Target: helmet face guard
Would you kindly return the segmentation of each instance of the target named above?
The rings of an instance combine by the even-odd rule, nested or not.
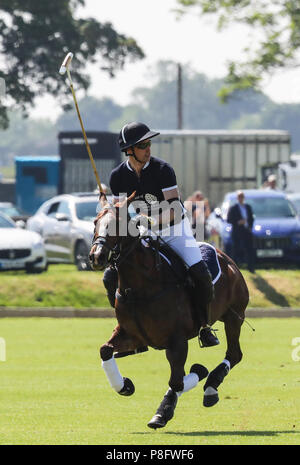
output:
[[[127,149],[143,141],[155,137],[161,133],[150,130],[148,126],[143,123],[136,122],[132,122],[123,126],[120,132],[119,137],[119,144],[121,151],[126,152]]]

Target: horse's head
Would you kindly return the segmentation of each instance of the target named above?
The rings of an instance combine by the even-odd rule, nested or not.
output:
[[[128,212],[128,207],[134,198],[135,192],[123,201],[112,206],[104,199],[100,201],[102,209],[94,221],[95,226],[93,244],[89,256],[92,268],[95,270],[103,270],[109,262],[113,251],[118,243],[119,243],[122,236],[122,228],[124,227],[127,232]]]

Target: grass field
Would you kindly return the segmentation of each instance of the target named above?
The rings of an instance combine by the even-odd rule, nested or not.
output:
[[[50,265],[49,270],[39,275],[27,275],[24,271],[14,272],[0,272],[0,306],[9,307],[68,307],[82,308],[109,307],[109,305],[102,282],[102,272],[78,272],[74,265]],[[300,270],[290,269],[286,270],[272,269],[268,270],[260,269],[254,275],[242,269],[242,272],[248,285],[250,294],[250,307],[300,307]]]
[[[299,400],[300,378],[300,362],[292,360],[292,351],[296,349],[292,344],[293,338],[300,337],[300,327],[297,319],[255,319],[251,321],[257,331],[253,332],[247,326],[243,326],[241,341],[244,357],[241,363],[229,373],[219,390],[221,402],[209,409],[202,406],[203,382],[193,390],[180,397],[174,417],[164,429],[155,431],[148,429],[147,423],[155,412],[167,388],[169,368],[163,351],[150,350],[146,353],[117,360],[121,374],[132,379],[136,387],[135,395],[128,398],[119,396],[109,386],[99,361],[98,347],[109,338],[115,323],[114,319],[90,319],[2,318],[0,322],[0,337],[6,341],[6,361],[0,361],[0,444],[91,444],[114,445],[232,445],[258,445],[300,444],[300,404]],[[217,323],[221,345],[213,348],[199,349],[196,340],[191,341],[186,370],[195,362],[202,363],[210,370],[223,360],[226,344],[222,323]]]

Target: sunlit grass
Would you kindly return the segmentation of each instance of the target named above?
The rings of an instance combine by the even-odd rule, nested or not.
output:
[[[0,306],[11,307],[50,307],[101,308],[108,308],[109,305],[103,285],[101,272],[78,272],[74,265],[50,265],[47,272],[37,275],[27,275],[24,271],[12,272],[0,272]],[[286,270],[272,269],[268,270],[259,269],[254,275],[245,270],[241,270],[249,287],[250,299],[249,307],[300,307],[300,270],[290,269]]]
[[[73,307],[77,308],[96,307],[103,307],[108,308],[109,306],[102,280],[102,273],[98,272],[79,272],[74,265],[50,265],[48,271],[40,274],[28,275],[24,271],[12,272],[14,271],[0,273],[0,306],[11,307]]]
[[[155,412],[167,388],[169,374],[169,366],[163,351],[150,350],[146,353],[117,360],[121,375],[131,378],[136,388],[135,394],[128,398],[119,396],[110,387],[101,367],[98,347],[109,338],[116,323],[114,319],[91,319],[5,318],[0,321],[0,337],[5,338],[7,361],[0,364],[0,444],[89,444],[132,445],[265,444],[300,444],[300,410],[299,395],[300,381],[299,362],[292,360],[292,339],[300,335],[300,328],[297,319],[256,319],[252,322],[256,330],[254,334],[246,325],[242,328],[241,343],[244,357],[241,363],[230,372],[219,389],[220,401],[216,406],[209,408],[202,407],[203,382],[193,390],[181,396],[174,417],[164,429],[154,431],[147,428],[147,423]],[[223,324],[218,322],[220,345],[210,349],[200,349],[196,340],[191,341],[186,366],[187,372],[193,363],[203,363],[210,371],[223,360],[226,346]]]

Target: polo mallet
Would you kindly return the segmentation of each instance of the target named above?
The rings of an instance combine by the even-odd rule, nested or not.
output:
[[[60,74],[63,75],[67,72],[68,77],[70,86],[76,109],[80,124],[88,153],[93,169],[99,189],[100,196],[101,198],[101,194],[105,195],[104,191],[103,191],[98,173],[96,167],[92,153],[90,147],[86,134],[83,124],[78,105],[69,68],[69,67],[73,57],[73,53],[69,52],[64,59],[59,71]]]

